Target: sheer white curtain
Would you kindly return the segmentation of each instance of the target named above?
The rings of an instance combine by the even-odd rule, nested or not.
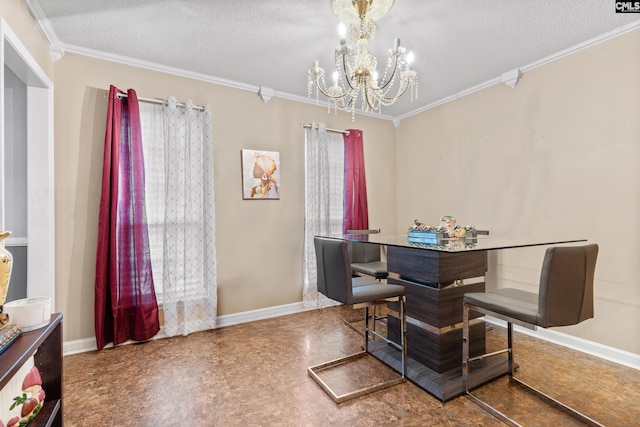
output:
[[[315,252],[313,240],[314,235],[341,234],[343,218],[344,164],[344,143],[342,134],[331,132],[327,132],[325,123],[305,129],[306,172],[305,225],[303,259],[303,272],[304,276],[303,293],[303,305],[308,308],[318,308],[337,304],[317,292],[317,272]]]
[[[170,97],[163,106],[145,105],[143,112],[141,107],[147,181],[150,194],[147,198],[147,206],[154,280],[163,309],[165,333],[169,336],[182,335],[215,327],[217,314],[217,295],[213,161],[213,151],[210,108],[206,105],[203,112],[194,108],[190,100],[184,107],[178,107],[176,98]],[[153,129],[145,132],[146,127]]]

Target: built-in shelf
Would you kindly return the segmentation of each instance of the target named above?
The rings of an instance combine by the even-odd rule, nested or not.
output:
[[[5,350],[0,355],[0,389],[4,388],[20,368],[30,357],[34,355],[34,364],[38,368],[43,382],[42,386],[46,394],[45,404],[35,418],[27,426],[63,426],[62,373],[62,313],[52,314],[50,323],[44,327],[28,332],[24,332]]]

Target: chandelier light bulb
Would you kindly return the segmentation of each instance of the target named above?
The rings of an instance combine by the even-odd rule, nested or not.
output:
[[[407,55],[406,60],[407,64],[411,64],[413,63],[415,58],[414,59],[414,54],[411,50]]]
[[[341,21],[338,27],[338,34],[340,38],[341,39],[342,39],[346,38],[347,30],[345,24],[342,22]]]

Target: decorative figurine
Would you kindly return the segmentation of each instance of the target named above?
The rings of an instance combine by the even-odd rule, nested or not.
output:
[[[457,237],[455,234],[456,224],[456,220],[453,216],[449,215],[445,215],[440,218],[440,225],[443,229],[443,230],[447,235],[447,236],[451,238],[453,237]]]

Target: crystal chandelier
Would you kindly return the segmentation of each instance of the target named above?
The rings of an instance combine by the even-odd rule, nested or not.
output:
[[[329,112],[333,103],[334,110],[344,110],[352,113],[353,119],[356,107],[360,101],[360,109],[366,112],[381,112],[381,107],[393,104],[410,88],[411,100],[417,97],[417,73],[409,67],[413,59],[413,54],[400,45],[400,39],[396,38],[393,48],[388,51],[387,60],[381,77],[377,70],[377,59],[368,49],[369,41],[374,38],[376,28],[375,21],[386,14],[393,5],[395,0],[331,0],[334,12],[341,21],[339,29],[340,44],[335,51],[335,70],[333,74],[333,86],[327,87],[325,81],[325,72],[316,59],[308,73],[308,96],[311,97],[314,84],[316,88],[316,101],[320,91],[327,99]],[[349,25],[348,33],[344,23]]]

